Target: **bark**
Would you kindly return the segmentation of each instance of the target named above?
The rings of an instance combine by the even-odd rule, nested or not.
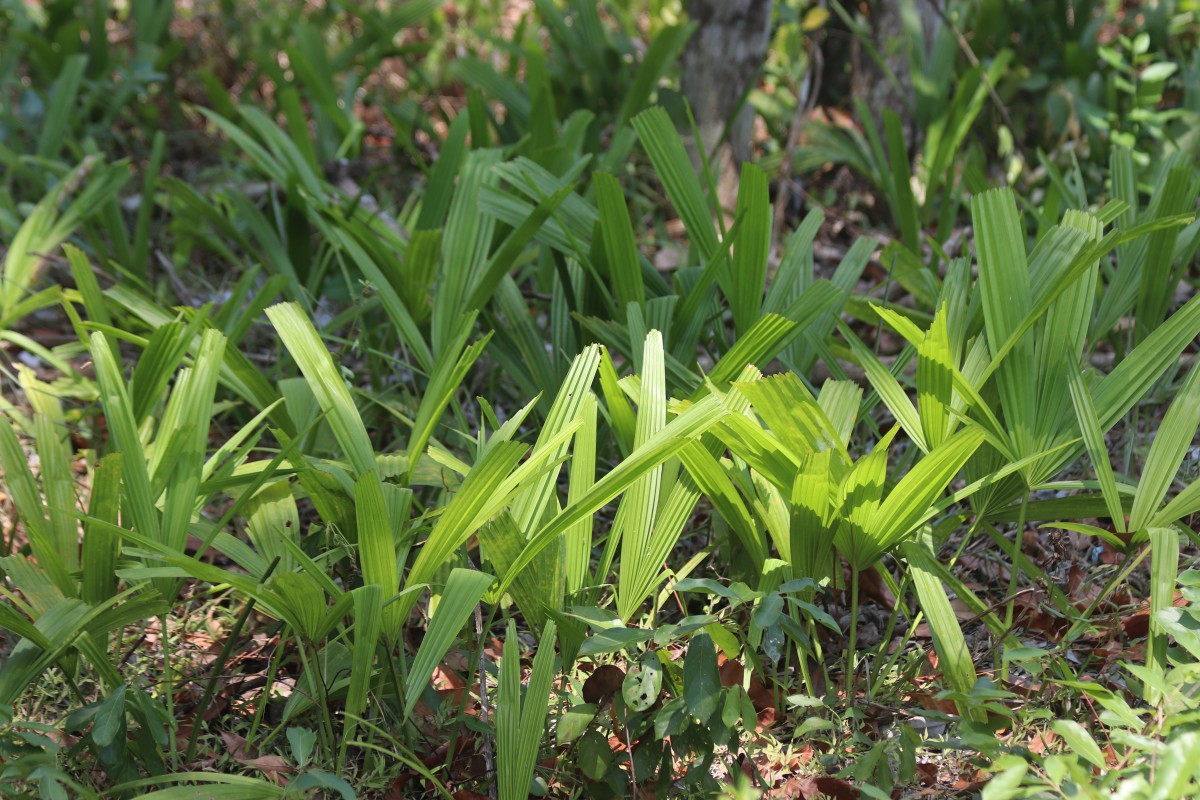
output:
[[[763,65],[768,47],[773,0],[691,0],[688,4],[689,17],[699,25],[681,56],[682,88],[692,109],[705,153],[712,154],[729,121],[729,137],[716,151],[712,167],[718,182],[718,195],[723,207],[732,209],[736,196],[737,177],[740,164],[752,156],[753,111],[748,102],[737,108]],[[699,168],[699,151],[692,142],[693,163]]]
[[[903,23],[903,6],[910,1],[922,27],[927,58],[941,26],[941,16],[934,4],[944,0],[873,0],[869,5],[872,44],[897,80],[896,84],[887,78],[885,70],[861,47],[855,47],[853,87],[854,95],[863,99],[877,122],[881,120],[884,109],[892,109],[900,116],[910,147],[918,147],[923,134],[917,127],[914,117],[915,97],[909,61],[911,49],[917,45],[909,39]]]

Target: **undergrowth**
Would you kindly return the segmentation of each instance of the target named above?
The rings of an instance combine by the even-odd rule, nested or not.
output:
[[[731,208],[719,209],[713,169],[690,152],[694,124],[673,65],[695,28],[677,3],[646,0],[370,4],[75,2],[3,5],[0,123],[2,265],[0,483],[0,795],[19,797],[837,797],[1194,797],[1200,790],[1200,597],[1194,517],[1200,510],[1197,249],[1195,3],[1075,4],[1070,20],[1014,12],[996,34],[997,3],[948,3],[939,38],[909,60],[920,143],[905,141],[904,119],[818,85],[820,51],[852,36],[869,52],[868,19],[841,4],[780,0],[765,68],[745,97],[763,122]]]

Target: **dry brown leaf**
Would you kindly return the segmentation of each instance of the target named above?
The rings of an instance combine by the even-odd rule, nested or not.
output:
[[[229,731],[222,731],[221,736],[225,744],[227,753],[230,757],[240,761],[247,757],[245,738]]]
[[[279,785],[284,785],[284,775],[293,772],[292,768],[283,757],[276,755],[265,755],[252,759],[237,759],[243,765],[259,769],[270,780]]]
[[[585,681],[582,692],[585,702],[601,705],[613,697],[621,688],[626,673],[618,666],[610,664],[598,667]]]
[[[929,787],[936,785],[938,778],[938,769],[937,765],[931,762],[918,762],[916,765],[916,771],[919,782],[924,786]]]
[[[957,714],[957,707],[953,701],[946,699],[939,699],[929,693],[918,691],[914,691],[909,694],[909,701],[914,703],[921,708],[928,711],[934,711],[950,715]]]

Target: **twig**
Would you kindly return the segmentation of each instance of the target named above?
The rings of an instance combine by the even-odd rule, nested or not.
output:
[[[936,0],[926,0],[935,13],[951,32],[962,51],[973,67],[978,67],[981,63],[967,40]],[[1026,161],[1023,149],[1016,137],[1017,130],[1009,114],[1007,107],[999,97],[985,69],[981,73],[981,78],[988,92],[990,98],[1004,120],[1005,124],[1013,135],[1014,147],[1021,151],[1022,160]]]
[[[177,296],[187,305],[194,305],[193,299],[191,293],[181,280],[173,262],[162,250],[157,249],[153,252],[166,273],[168,280]]]
[[[1028,587],[1019,590],[996,601],[987,606],[984,610],[965,620],[961,621],[960,625],[965,626],[979,621],[984,617],[995,612],[996,610],[1010,602],[1026,594],[1032,593],[1037,591],[1036,587]],[[1011,627],[1007,631],[1011,633]]]

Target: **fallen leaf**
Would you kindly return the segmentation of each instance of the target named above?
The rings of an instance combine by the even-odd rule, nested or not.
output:
[[[666,272],[671,271],[677,268],[681,260],[681,256],[678,249],[671,247],[663,247],[655,254],[653,263],[657,270]]]
[[[858,800],[861,794],[850,784],[837,778],[829,777],[817,777],[815,781],[818,788],[822,793],[835,800]]]
[[[246,739],[236,734],[226,731],[222,731],[221,736],[225,744],[227,753],[230,757],[240,761],[247,757],[246,748]]]
[[[609,664],[600,666],[586,679],[583,688],[583,697],[585,702],[601,705],[610,700],[620,690],[626,673],[618,666]]]
[[[750,698],[758,717],[757,731],[761,731],[772,726],[780,716],[775,704],[774,694],[756,674],[751,674],[747,693]],[[718,657],[718,671],[721,685],[727,687],[736,685],[743,686],[745,670],[741,662],[728,660],[722,652]]]
[[[928,693],[919,691],[914,691],[909,694],[909,701],[915,704],[925,710],[938,712],[949,715],[954,715],[958,713],[956,705],[952,700],[944,699],[940,699]]]
[[[1121,626],[1127,638],[1136,639],[1147,636],[1149,632],[1149,622],[1150,614],[1148,602],[1144,602],[1139,610],[1121,618]],[[1174,607],[1181,607],[1187,604],[1187,599],[1178,591],[1174,594],[1173,603]]]
[[[293,771],[284,758],[277,755],[266,755],[251,759],[238,759],[243,765],[255,768],[263,772],[266,777],[279,785],[283,785],[283,775]]]
[[[895,597],[891,591],[886,585],[877,567],[873,566],[860,572],[859,583],[861,596],[872,600],[884,608],[893,608],[896,603]]]
[[[967,772],[961,773],[959,777],[953,784],[954,789],[963,794],[978,791],[984,786],[989,778],[989,775],[981,770],[977,770],[972,772]]]
[[[1029,741],[1028,748],[1033,754],[1040,755],[1046,752],[1058,737],[1053,731],[1048,730],[1036,735]]]
[[[785,782],[786,793],[777,794],[772,792],[771,797],[788,798],[801,798],[808,800],[827,797],[836,800],[859,800],[860,792],[848,783],[836,778],[823,776],[821,777],[795,777]]]

